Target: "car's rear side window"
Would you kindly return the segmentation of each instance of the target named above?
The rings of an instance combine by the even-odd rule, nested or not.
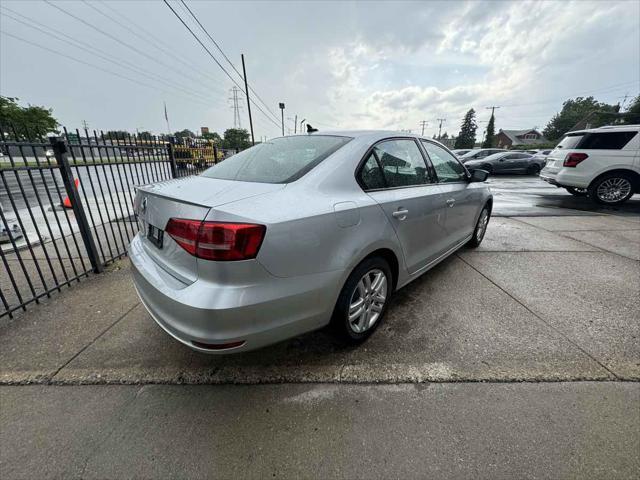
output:
[[[415,141],[411,139],[394,139],[378,143],[374,148],[374,152],[380,164],[387,186],[391,188],[418,185],[429,183],[426,165],[423,157]]]
[[[363,165],[359,175],[360,183],[365,190],[371,190],[384,188],[386,185],[381,169],[373,153],[371,153],[366,161]]]
[[[603,149],[618,150],[623,148],[637,133],[633,131],[617,131],[615,132],[601,132],[587,133],[584,136],[575,148],[580,149]]]
[[[241,152],[206,170],[201,176],[212,178],[252,182],[273,183],[287,183],[297,180],[351,140],[351,137],[320,135],[302,135],[297,136],[277,138],[257,145]]]
[[[555,148],[562,149],[572,149],[576,147],[581,140],[584,135],[583,132],[579,134],[567,135],[561,141]]]

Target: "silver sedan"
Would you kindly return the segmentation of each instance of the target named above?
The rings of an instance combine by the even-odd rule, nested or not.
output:
[[[482,242],[491,213],[492,197],[485,182],[488,173],[481,170],[469,171],[443,145],[421,136],[375,131],[317,133],[279,138],[251,147],[196,176],[138,187],[134,204],[139,231],[129,246],[135,287],[144,306],[159,325],[173,338],[202,353],[225,353],[251,350],[330,325],[339,336],[352,343],[363,342],[382,322],[392,294],[465,245],[476,246]]]

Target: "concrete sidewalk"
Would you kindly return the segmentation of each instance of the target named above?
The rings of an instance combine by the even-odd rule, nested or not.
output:
[[[64,478],[108,479],[123,478],[321,478],[354,478],[551,479],[633,479],[640,475],[640,417],[638,411],[640,384],[625,382],[570,382],[558,383],[485,384],[481,383],[378,385],[340,385],[312,384],[245,386],[5,386],[0,388],[0,473],[3,479]]]
[[[396,294],[385,323],[367,343],[356,349],[342,347],[322,330],[259,351],[221,357],[198,354],[175,342],[156,326],[139,303],[130,282],[128,261],[119,262],[107,273],[93,277],[0,325],[0,382],[7,384],[26,383],[80,384],[338,382],[386,382],[640,380],[640,218],[607,216],[493,218],[483,245],[479,250],[463,250]]]

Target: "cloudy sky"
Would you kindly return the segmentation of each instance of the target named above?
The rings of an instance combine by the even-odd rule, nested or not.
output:
[[[442,131],[457,133],[464,111],[475,107],[479,120],[488,120],[490,104],[502,106],[496,113],[498,129],[542,127],[568,97],[592,95],[611,104],[640,92],[640,1],[560,2],[319,2],[295,1],[211,2],[186,0],[189,7],[240,72],[240,54],[245,53],[250,84],[267,106],[260,104],[266,115],[253,108],[256,137],[279,135],[278,102],[285,102],[286,129],[293,128],[294,114],[321,128],[375,128],[420,131],[419,121],[429,121],[425,134],[437,132],[437,118],[446,118]],[[166,102],[172,130],[205,126],[221,131],[234,125],[229,90],[234,85],[162,1],[34,1],[0,0],[0,95],[18,97],[24,102],[52,107],[61,124],[79,128],[84,119],[91,128],[166,131],[162,102]],[[241,80],[179,2],[169,2],[240,85]],[[242,126],[248,126],[246,106],[243,102]]]

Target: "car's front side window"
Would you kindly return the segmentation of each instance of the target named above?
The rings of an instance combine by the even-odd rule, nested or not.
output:
[[[418,185],[429,183],[426,165],[423,157],[415,141],[410,139],[394,139],[381,142],[376,145],[373,150],[379,161],[386,184],[388,188]]]
[[[439,182],[444,183],[460,182],[466,180],[466,173],[465,169],[455,157],[438,145],[423,140],[422,143],[432,163],[438,177]]]

